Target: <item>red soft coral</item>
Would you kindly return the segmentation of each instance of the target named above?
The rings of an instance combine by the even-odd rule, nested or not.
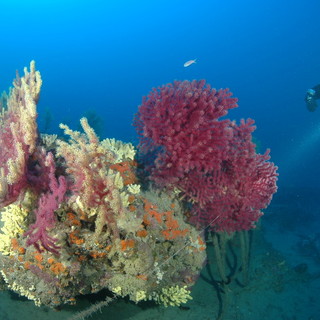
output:
[[[270,202],[272,195],[276,190],[276,168],[272,163],[266,162],[269,158],[268,152],[264,155],[256,154],[251,134],[254,129],[253,120],[243,121],[239,126],[227,119],[219,120],[226,115],[229,109],[237,107],[237,99],[231,97],[231,93],[227,90],[217,90],[213,89],[203,81],[177,81],[173,83],[153,90],[143,101],[135,120],[135,124],[140,138],[140,149],[146,162],[146,168],[150,173],[150,178],[161,186],[175,187],[182,191],[187,199],[193,202],[193,222],[219,230],[233,231],[251,228],[261,215],[260,209],[264,208]]]
[[[198,225],[217,231],[225,231],[230,232],[244,230],[248,230],[254,227],[256,222],[262,214],[261,210],[267,207],[277,189],[276,185],[277,175],[276,171],[277,167],[272,163],[268,161],[270,158],[268,149],[263,155],[255,153],[254,145],[251,140],[251,133],[254,129],[253,125],[253,119],[246,122],[242,121],[240,126],[234,126],[234,138],[230,140],[231,145],[228,146],[229,151],[229,155],[221,165],[221,170],[217,172],[212,172],[202,188],[197,179],[194,180],[195,185],[200,189],[210,190],[211,194],[206,203],[202,206],[197,203],[192,207],[192,216],[190,221]]]
[[[197,170],[205,173],[214,169],[218,169],[219,161],[212,161],[212,156],[224,158],[223,154],[225,141],[229,134],[228,120],[221,121],[217,119],[227,114],[228,109],[237,107],[237,99],[230,98],[231,94],[228,90],[217,90],[213,89],[203,81],[178,81],[153,90],[143,101],[135,120],[135,125],[140,136],[140,146],[143,153],[150,153],[157,150],[155,162],[151,166],[152,171],[151,176],[158,183],[176,183],[180,180],[185,178],[186,173]]]

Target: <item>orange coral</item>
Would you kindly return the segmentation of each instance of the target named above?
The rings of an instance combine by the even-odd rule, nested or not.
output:
[[[66,268],[62,263],[58,262],[54,264],[50,267],[50,269],[54,274],[59,275],[57,274],[64,273],[66,270]]]
[[[167,228],[170,229],[177,229],[179,226],[178,222],[172,217],[172,211],[169,211],[164,213],[165,215],[166,222],[165,223]]]
[[[67,215],[68,222],[69,220],[72,225],[81,226],[81,222],[80,221],[76,216],[74,213],[70,212],[68,212]]]
[[[131,240],[121,240],[120,242],[121,246],[121,250],[124,251],[128,249],[128,248],[132,248],[134,247],[134,243],[135,243],[133,239],[129,239]]]
[[[136,278],[146,281],[148,280],[148,276],[143,274],[138,274],[140,275],[136,275]]]
[[[126,185],[133,184],[137,182],[137,178],[135,174],[132,169],[132,167],[137,165],[135,161],[129,160],[131,161],[124,161],[119,163],[113,164],[110,167],[111,169],[116,170],[119,172],[123,180],[124,185]]]
[[[144,230],[138,230],[136,234],[137,234],[138,237],[145,237],[149,234],[148,233],[147,231],[143,229]]]
[[[12,247],[15,251],[18,250],[19,246],[18,240],[16,238],[12,238],[11,241],[11,245]]]
[[[42,264],[38,263],[36,265],[39,269],[43,270],[44,268],[44,266]]]
[[[95,259],[100,258],[106,256],[107,253],[105,252],[92,251],[91,253],[90,251],[90,256],[94,258]]]
[[[176,238],[180,236],[185,236],[189,230],[187,229],[180,230],[179,227],[178,221],[175,219],[174,219],[172,215],[174,213],[171,211],[169,211],[164,213],[166,222],[165,223],[167,229],[162,231],[162,233],[166,240],[171,240]]]
[[[76,230],[74,231],[69,234],[70,242],[75,244],[78,245],[82,245],[84,242],[84,240],[79,238],[76,234],[77,232]]]
[[[130,204],[134,202],[135,200],[135,196],[133,195],[129,195],[128,200],[128,201]]]
[[[81,262],[83,261],[86,261],[87,259],[88,258],[84,255],[81,255],[76,259]]]
[[[21,247],[18,248],[18,253],[22,255],[25,254],[26,250],[25,248]]]
[[[144,198],[144,209],[146,212],[143,217],[143,224],[146,226],[150,225],[152,220],[149,217],[153,218],[159,223],[165,224],[165,229],[161,231],[166,240],[171,240],[176,238],[180,236],[182,237],[186,235],[189,230],[187,228],[182,230],[178,229],[180,228],[178,221],[173,216],[174,211],[168,211],[160,213],[157,209],[158,209],[156,205],[152,204],[151,202]],[[170,206],[173,210],[175,206],[173,202]],[[136,234],[138,235],[139,230]]]
[[[156,219],[158,223],[161,223],[162,221],[162,214],[156,211],[157,207],[157,206],[153,204],[146,199],[144,201],[145,204],[144,207],[145,210],[148,214]]]
[[[39,261],[37,262],[42,262],[43,260],[43,256],[39,253],[35,253],[34,256],[35,260]]]
[[[171,240],[176,238],[180,236],[185,236],[187,234],[188,230],[189,229],[185,229],[183,230],[164,230],[162,231],[162,235],[164,236],[166,240]]]
[[[206,249],[205,244],[205,243],[201,237],[199,235],[198,238],[198,242],[200,246],[199,250],[202,251],[204,251]]]
[[[150,225],[151,223],[149,219],[149,218],[148,214],[144,214],[143,219],[143,224],[146,226]]]
[[[69,303],[72,305],[76,304],[76,298],[72,297],[68,299]]]

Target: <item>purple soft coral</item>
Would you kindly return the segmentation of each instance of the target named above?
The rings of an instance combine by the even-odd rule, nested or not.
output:
[[[55,166],[53,157],[52,153],[48,153],[46,160],[46,165],[49,169],[49,188],[50,190],[42,195],[39,200],[39,204],[37,209],[35,212],[36,218],[36,222],[30,226],[29,230],[25,234],[25,236],[28,236],[27,245],[34,245],[38,251],[42,251],[40,245],[45,249],[57,255],[59,247],[55,243],[56,239],[48,235],[47,229],[53,227],[55,220],[55,216],[54,212],[58,209],[60,203],[63,201],[67,188],[66,180],[64,176],[60,176],[57,181],[57,178],[55,176]]]

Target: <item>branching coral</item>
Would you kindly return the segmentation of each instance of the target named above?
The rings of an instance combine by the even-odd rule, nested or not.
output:
[[[134,152],[128,147],[120,147],[120,143],[116,144],[108,139],[99,144],[99,138],[97,137],[85,118],[81,118],[81,124],[86,134],[70,130],[66,125],[61,125],[67,135],[71,137],[69,143],[60,140],[56,141],[58,145],[57,154],[63,158],[67,167],[66,171],[71,178],[71,184],[70,188],[73,194],[72,198],[77,199],[78,204],[85,210],[88,208],[95,209],[96,219],[95,236],[96,241],[105,226],[116,238],[119,238],[118,228],[115,220],[124,216],[124,206],[128,204],[127,200],[129,193],[125,186],[132,185],[135,181],[135,175],[131,173],[130,178],[131,167],[135,164],[132,160],[134,156]]]
[[[251,229],[262,214],[260,210],[268,205],[276,188],[276,168],[269,160],[269,150],[263,155],[256,154],[251,135],[255,128],[251,119],[241,121],[240,125],[227,119],[218,119],[227,114],[228,110],[237,107],[237,99],[231,97],[231,93],[227,90],[215,90],[203,81],[178,81],[155,89],[143,100],[135,120],[135,125],[140,138],[141,159],[146,159],[145,166],[149,171],[150,177],[157,185],[173,188],[180,190],[184,198],[193,202],[192,217],[191,221],[216,231],[225,231],[229,232],[246,229]],[[155,160],[150,162],[150,157]]]
[[[40,253],[43,249],[58,254],[59,247],[54,243],[57,240],[47,235],[47,229],[53,227],[55,223],[55,212],[63,200],[67,190],[67,186],[65,177],[61,176],[57,179],[55,176],[55,167],[53,155],[52,153],[48,153],[45,164],[49,169],[49,191],[40,196],[38,207],[35,211],[36,218],[36,222],[30,226],[28,231],[23,235],[28,237],[27,246],[34,245]]]
[[[26,189],[28,182],[27,168],[29,159],[35,151],[36,147],[37,133],[36,116],[37,118],[36,106],[39,96],[42,82],[39,72],[35,70],[35,64],[33,60],[30,64],[30,73],[25,67],[24,71],[25,75],[21,79],[18,75],[14,82],[14,87],[6,100],[5,106],[2,102],[2,113],[0,116],[0,139],[1,143],[0,154],[0,208],[5,206],[17,200],[22,191]]]

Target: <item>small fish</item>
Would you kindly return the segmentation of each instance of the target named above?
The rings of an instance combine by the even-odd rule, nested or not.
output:
[[[192,59],[194,60],[190,60],[184,63],[184,67],[187,67],[191,65],[192,64],[196,63],[196,60],[198,59]]]

